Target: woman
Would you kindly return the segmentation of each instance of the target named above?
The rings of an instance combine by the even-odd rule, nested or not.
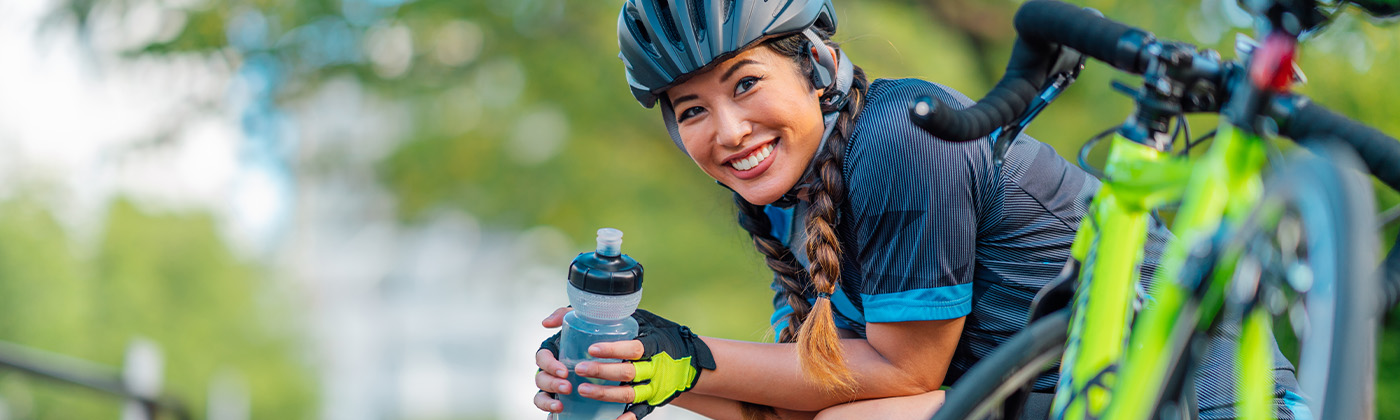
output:
[[[1060,270],[1088,200],[1100,184],[1058,156],[1051,148],[1024,135],[1014,141],[1000,166],[993,162],[990,141],[948,142],[930,136],[908,122],[908,103],[921,95],[937,96],[947,103],[970,103],[966,97],[942,86],[919,80],[878,80],[872,83],[828,38],[837,28],[831,0],[743,1],[628,0],[619,17],[619,41],[633,94],[647,108],[659,102],[672,140],[708,175],[734,192],[740,222],[775,274],[775,312],[772,319],[780,343],[753,343],[702,337],[648,312],[640,316],[643,339],[598,345],[589,352],[597,357],[648,361],[632,363],[579,363],[579,375],[617,381],[651,381],[643,386],[570,386],[549,342],[537,353],[536,406],[548,412],[562,409],[554,394],[574,392],[600,400],[633,403],[624,420],[644,415],[661,404],[672,403],[713,418],[926,418],[943,403],[941,389],[1024,326],[1032,296]],[[1200,378],[1201,406],[1229,411],[1231,398],[1214,390],[1214,368]],[[1167,232],[1155,225],[1144,270],[1149,276]],[[1038,391],[1053,390],[1056,374],[1037,379]],[[564,308],[544,320],[545,327],[559,327]]]

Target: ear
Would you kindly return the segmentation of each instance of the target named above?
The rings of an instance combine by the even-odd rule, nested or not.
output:
[[[815,33],[809,29],[802,32],[809,40],[808,44],[811,55],[813,70],[812,78],[813,85],[819,89],[829,88],[835,82],[837,66],[835,49],[825,45]]]

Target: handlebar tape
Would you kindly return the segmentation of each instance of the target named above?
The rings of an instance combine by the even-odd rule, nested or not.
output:
[[[1008,64],[1006,73],[987,95],[970,107],[958,110],[929,95],[919,97],[910,107],[910,120],[930,134],[943,140],[959,142],[978,139],[986,136],[994,130],[1011,122],[1027,109],[1030,103],[1038,94],[1046,78],[1050,52],[1032,50],[1030,46],[1019,40],[1013,47],[1012,57]]]
[[[1054,0],[1032,0],[1020,7],[1014,18],[1014,24],[1019,36],[1033,43],[1052,43],[1067,46],[1124,71],[1136,74],[1142,74],[1146,63],[1141,51],[1156,40],[1151,33],[1105,18],[1095,11]]]
[[[1053,0],[1032,0],[1020,7],[1014,20],[1019,35],[1004,75],[988,94],[971,107],[959,110],[929,96],[921,97],[911,104],[910,115],[912,121],[930,134],[947,141],[967,141],[984,137],[999,127],[1009,124],[1025,110],[1043,87],[1062,45],[1074,49],[1126,71],[1139,75],[1145,62],[1139,53],[1155,39],[1150,33],[1104,18],[1096,12]]]
[[[1367,166],[1371,173],[1391,188],[1400,190],[1400,142],[1384,133],[1329,110],[1315,102],[1307,101],[1281,121],[1280,133],[1302,144],[1334,138],[1341,140],[1352,147]]]

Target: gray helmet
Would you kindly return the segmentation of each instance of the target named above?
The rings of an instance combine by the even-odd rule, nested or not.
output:
[[[619,56],[624,62],[631,91],[644,107],[651,108],[657,103],[661,93],[692,75],[766,39],[801,32],[813,46],[813,82],[816,87],[830,88],[823,116],[825,130],[820,140],[824,143],[832,131],[839,111],[845,104],[853,79],[853,66],[840,64],[848,62],[844,52],[838,50],[834,56],[828,48],[814,48],[823,43],[812,29],[817,28],[829,35],[836,31],[836,20],[830,0],[626,0],[619,17]],[[661,101],[663,120],[674,143],[682,152],[688,154],[681,140],[673,109],[668,101]]]
[[[836,18],[831,0],[627,0],[619,16],[618,33],[621,58],[625,64],[627,77],[632,93],[643,106],[650,108],[656,104],[660,93],[692,74],[743,50],[750,45],[771,37],[801,32],[814,26],[830,35],[836,31]]]

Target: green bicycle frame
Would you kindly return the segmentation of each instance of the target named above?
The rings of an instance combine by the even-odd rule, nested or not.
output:
[[[1149,418],[1169,380],[1173,361],[1182,359],[1162,353],[1180,348],[1193,330],[1206,328],[1219,312],[1234,263],[1225,261],[1212,272],[1215,277],[1198,282],[1183,281],[1181,274],[1193,245],[1210,240],[1223,221],[1240,221],[1252,209],[1262,190],[1261,174],[1268,148],[1258,136],[1242,132],[1223,120],[1211,148],[1199,161],[1177,156],[1114,134],[1102,188],[1091,205],[1089,223],[1082,223],[1071,252],[1087,265],[1081,275],[1052,417],[1068,419],[1098,418],[1135,419]],[[1242,366],[1239,400],[1256,406],[1242,407],[1241,414],[1253,418],[1271,418],[1273,382],[1268,317],[1251,314],[1244,326],[1241,360],[1255,360]],[[1149,298],[1134,322],[1133,302],[1139,298],[1136,289],[1151,209],[1176,200],[1183,201],[1171,229],[1177,238],[1168,243],[1154,277]]]

